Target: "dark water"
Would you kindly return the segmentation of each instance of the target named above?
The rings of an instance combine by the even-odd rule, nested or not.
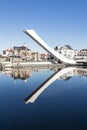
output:
[[[87,68],[83,68],[77,69],[75,67],[75,71],[74,69],[70,70],[63,74],[63,73],[59,75],[57,74],[62,70],[56,69],[46,69],[38,71],[34,71],[27,69],[26,71],[24,70],[17,70],[1,71],[0,74],[0,130],[52,130],[87,130],[87,75]],[[44,91],[38,95],[38,96],[35,101],[29,100],[32,96],[45,86],[46,85],[48,85]],[[59,76],[60,77],[55,77],[55,76]],[[51,84],[49,82],[50,80]]]

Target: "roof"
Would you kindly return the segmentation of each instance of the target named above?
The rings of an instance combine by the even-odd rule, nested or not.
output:
[[[32,51],[30,49],[25,46],[19,46],[21,47],[14,46],[14,50],[25,50]]]
[[[62,46],[57,46],[53,49],[55,50],[58,51],[56,50],[61,50],[62,48]]]
[[[64,50],[68,49],[69,50],[73,50],[70,45],[64,45],[63,47],[59,45],[60,46],[57,46],[53,49],[57,51],[58,50]]]
[[[82,49],[79,51],[87,51],[87,49]]]
[[[73,50],[70,45],[66,45],[63,47],[65,47],[70,50]]]

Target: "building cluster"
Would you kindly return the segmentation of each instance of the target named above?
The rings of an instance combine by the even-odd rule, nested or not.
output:
[[[19,47],[15,46],[12,48],[4,50],[3,51],[2,57],[7,59],[8,60],[9,58],[10,61],[13,60],[16,62],[17,61],[46,61],[48,58],[48,54],[47,53],[41,54],[38,52],[33,52],[26,46],[28,45],[24,45]]]
[[[55,60],[53,56],[50,54],[46,53],[42,54],[38,52],[33,52],[26,46],[28,45],[24,45],[19,47],[15,46],[12,48],[4,50],[3,51],[2,57],[3,57],[10,61],[14,60],[14,62],[19,61],[45,61],[50,60],[50,61],[54,60],[53,61]],[[67,58],[72,59],[78,59],[76,60],[81,59],[87,59],[87,49],[82,49],[78,51],[79,50],[74,50],[70,45],[66,45],[62,46],[58,45],[60,46],[56,46],[54,49],[54,50]]]
[[[59,45],[60,46],[56,46],[54,49],[55,51],[66,57],[70,59],[87,59],[87,49],[82,49],[78,51],[78,50],[71,49],[73,48],[69,45],[64,45],[63,47]]]

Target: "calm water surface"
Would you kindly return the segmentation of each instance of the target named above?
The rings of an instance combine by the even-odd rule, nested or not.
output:
[[[65,68],[61,70],[57,68],[53,69],[32,70],[27,68],[28,69],[19,69],[0,71],[0,130],[53,130],[87,130],[87,75],[87,69],[85,68],[69,68],[67,69]]]

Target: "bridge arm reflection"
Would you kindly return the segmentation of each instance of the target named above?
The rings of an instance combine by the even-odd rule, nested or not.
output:
[[[43,91],[51,84],[57,79],[61,77],[63,75],[69,72],[70,71],[77,69],[74,67],[68,67],[66,68],[65,68],[61,70],[56,72],[46,80],[32,93],[27,97],[24,101],[26,104],[30,102],[30,103],[34,103],[34,102]]]

